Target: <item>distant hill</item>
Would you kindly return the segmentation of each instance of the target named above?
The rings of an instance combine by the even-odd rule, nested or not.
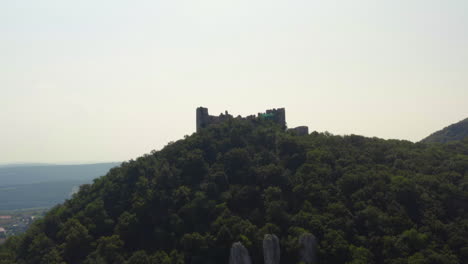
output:
[[[37,164],[5,165],[0,168],[0,210],[11,210],[41,207],[50,207],[65,200],[70,197],[72,192],[78,189],[79,186],[86,183],[91,183],[93,179],[106,174],[111,168],[119,165],[121,163],[113,162],[111,163],[83,164],[79,165],[57,165]]]
[[[446,143],[448,142],[461,140],[467,137],[468,137],[468,118],[465,119],[457,123],[451,125],[439,131],[438,131],[423,139],[421,142],[428,143]]]
[[[81,164],[79,165],[8,165],[0,167],[0,186],[11,185],[25,184],[40,183],[54,181],[64,181],[69,180],[88,181],[103,175],[111,168],[119,165],[121,163],[113,162],[111,163]]]
[[[70,198],[72,193],[78,190],[79,186],[90,181],[85,181],[69,180],[67,181],[58,181],[42,183],[26,184],[6,186],[0,186],[0,211],[36,208],[48,208],[65,201],[65,199]]]

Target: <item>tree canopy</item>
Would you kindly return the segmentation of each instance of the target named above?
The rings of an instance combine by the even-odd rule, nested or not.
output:
[[[427,143],[444,143],[462,140],[467,137],[468,137],[468,118],[466,118],[466,119],[451,125],[433,133],[427,137],[422,140],[422,142]]]

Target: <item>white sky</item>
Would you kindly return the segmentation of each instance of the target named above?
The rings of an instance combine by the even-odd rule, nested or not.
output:
[[[195,131],[195,107],[206,106],[213,115],[227,110],[234,115],[254,114],[275,107],[285,107],[288,126],[308,125],[311,130],[328,131],[334,134],[354,134],[417,141],[431,133],[468,116],[468,0],[362,0],[358,1],[270,0],[173,0],[169,1],[63,0],[0,0],[0,163],[19,162],[49,162],[53,163],[119,161],[135,158]]]

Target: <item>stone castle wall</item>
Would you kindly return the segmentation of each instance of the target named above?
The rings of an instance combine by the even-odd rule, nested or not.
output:
[[[212,124],[220,123],[234,117],[227,112],[227,111],[223,114],[216,116],[209,115],[208,108],[198,107],[196,110],[196,131],[198,132],[202,129]],[[247,119],[258,118],[264,118],[269,119],[280,125],[285,128],[286,128],[285,108],[279,108],[277,109],[272,109],[268,110],[264,113],[260,113],[256,116],[249,116],[245,118],[239,116],[235,118]]]

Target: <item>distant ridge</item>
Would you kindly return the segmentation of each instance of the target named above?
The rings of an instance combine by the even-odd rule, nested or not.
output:
[[[111,161],[109,162],[79,162],[73,163],[75,162],[63,163],[50,163],[30,162],[25,162],[5,163],[0,163],[0,168],[10,167],[30,167],[49,166],[78,166],[82,165],[87,166],[91,165],[108,164],[112,164],[112,163],[116,164],[116,166],[120,164],[120,162]]]
[[[3,163],[5,164],[0,164],[0,168],[13,167],[23,167],[40,166],[53,166],[57,164],[41,163]]]
[[[90,183],[96,178],[104,175],[112,168],[120,165],[120,162],[111,162],[107,163],[84,164],[70,165],[56,165],[32,163],[12,164],[6,164],[0,167],[0,211],[5,210],[13,210],[29,208],[46,208],[62,202],[70,196],[80,185]]]
[[[448,126],[443,129],[436,132],[421,140],[421,142],[428,143],[446,143],[448,142],[461,140],[467,137],[468,137],[468,118],[454,124]]]
[[[23,184],[41,183],[45,182],[73,180],[86,181],[90,181],[95,178],[103,175],[111,168],[120,165],[120,162],[111,162],[107,163],[84,164],[72,165],[48,165],[44,164],[40,165],[36,164],[34,165],[30,164],[24,165],[9,165],[0,167],[0,186]]]

